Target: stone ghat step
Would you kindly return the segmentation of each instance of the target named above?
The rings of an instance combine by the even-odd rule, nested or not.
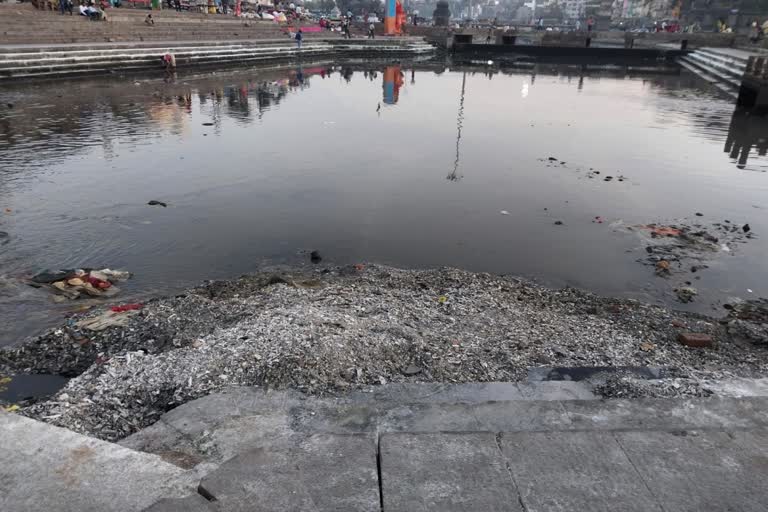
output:
[[[145,58],[158,58],[169,52],[173,53],[178,60],[193,56],[222,55],[241,55],[251,53],[262,53],[292,51],[296,50],[295,44],[288,42],[272,42],[264,44],[248,45],[204,46],[200,47],[190,46],[181,47],[161,46],[131,49],[77,50],[69,52],[52,52],[24,53],[0,55],[0,69],[18,66],[34,66],[75,64],[93,62],[114,62],[139,60]],[[412,51],[423,51],[432,50],[432,46],[426,45],[401,46],[397,45],[335,45],[320,41],[308,43],[302,46],[302,52],[306,53],[317,49],[351,51],[355,52],[368,50],[375,51],[395,52],[399,50]]]
[[[728,66],[723,65],[698,55],[694,54],[686,55],[686,61],[694,63],[714,74],[724,81],[728,82],[737,87],[740,85],[744,70],[736,70]]]
[[[729,73],[735,76],[740,77],[746,69],[747,61],[735,60],[729,58],[716,55],[703,51],[698,50],[688,55],[690,57]]]
[[[265,392],[251,388],[238,388],[192,401],[167,413],[156,423],[119,442],[123,446],[152,453],[179,452],[202,461],[222,462],[255,446],[264,446],[315,434],[364,434],[394,432],[460,432],[465,431],[522,432],[657,430],[664,431],[768,428],[768,397],[687,399],[597,400],[588,388],[573,382],[543,382],[519,387],[512,383],[465,385],[406,385],[400,388],[383,387],[370,394],[357,393],[335,399],[310,397],[297,392]]]
[[[160,68],[159,58],[150,58],[145,60],[126,62],[105,62],[63,66],[20,67],[14,68],[0,69],[0,77],[19,79],[36,78],[52,78],[66,76],[81,76],[112,73],[116,71],[129,72]],[[298,57],[299,53],[296,49],[284,52],[269,52],[250,54],[215,55],[202,57],[194,56],[187,59],[177,60],[177,64],[193,66],[204,65],[212,65],[228,63],[245,64],[255,64],[283,59],[289,59]],[[308,51],[301,50],[301,56],[324,57],[331,57],[339,54],[331,48]],[[387,57],[413,55],[413,52],[404,49],[398,52],[387,52]],[[376,54],[368,52],[362,55],[375,56]]]
[[[138,42],[138,41],[115,43],[101,43],[89,47],[81,45],[22,45],[10,47],[0,47],[0,59],[14,58],[18,56],[34,58],[42,54],[65,56],[76,54],[94,54],[100,52],[118,51],[127,52],[172,48],[176,49],[191,48],[255,48],[267,45],[287,45],[296,43],[284,37],[278,38],[267,38],[250,41],[232,40],[206,41],[176,41],[171,45],[164,43],[160,44],[152,41]],[[329,42],[323,39],[315,39],[311,43]]]
[[[735,79],[732,75],[724,73],[713,67],[703,63],[700,60],[694,59],[693,60],[690,55],[679,60],[679,62],[686,64],[688,69],[700,75],[701,77],[710,82],[726,88],[734,90],[739,88],[741,82],[740,79]]]
[[[72,65],[6,68],[0,68],[0,76],[14,77],[15,78],[47,75],[52,76],[59,76],[71,74],[90,74],[115,70],[125,71],[156,68],[162,67],[158,58],[148,58],[142,60],[115,62],[95,62]],[[183,59],[177,59],[177,64],[183,64],[192,66],[197,65],[236,62],[241,63],[275,60],[295,57],[297,52],[293,51],[220,55],[200,56],[193,56]],[[327,48],[320,48],[304,52],[304,55],[321,56],[332,55],[333,51]]]
[[[743,55],[730,52],[727,50],[720,50],[716,48],[708,48],[700,48],[696,50],[698,53],[702,53],[717,58],[734,62],[746,66],[749,57]]]
[[[180,497],[195,491],[194,480],[180,468],[164,461],[158,456],[134,451],[15,414],[0,412],[0,479],[2,490],[0,494],[0,511],[27,512],[47,510],[88,512],[122,510],[141,510],[162,497],[175,496]]]
[[[678,512],[764,512],[768,494],[764,480],[768,437],[765,431],[684,433],[639,431],[617,432],[471,432],[455,433],[385,433],[377,435],[314,435],[283,446],[254,446],[202,477],[197,492],[181,499],[167,498],[152,505],[144,512],[263,512],[284,511],[343,512],[492,512],[561,511]]]

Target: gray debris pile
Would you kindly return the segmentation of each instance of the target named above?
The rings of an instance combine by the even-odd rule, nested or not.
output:
[[[75,321],[0,355],[0,369],[79,375],[50,400],[23,408],[24,414],[107,440],[119,439],[155,421],[164,412],[180,404],[232,385],[256,385],[277,388],[294,388],[311,393],[330,393],[393,381],[458,382],[511,381],[525,379],[529,366],[664,366],[677,368],[683,375],[713,376],[724,369],[741,376],[757,375],[764,366],[765,350],[749,345],[731,343],[725,328],[715,320],[628,300],[602,298],[576,289],[550,290],[522,280],[450,269],[428,270],[399,270],[376,265],[358,265],[339,269],[307,271],[303,274],[260,274],[229,281],[209,283],[182,296],[148,302],[123,325],[85,334],[74,330]],[[675,341],[680,330],[711,334],[717,341],[713,348],[691,349]]]

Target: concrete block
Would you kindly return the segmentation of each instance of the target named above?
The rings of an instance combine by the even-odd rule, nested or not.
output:
[[[201,488],[215,498],[221,509],[229,512],[320,511],[380,512],[375,444],[373,437],[365,435],[316,435],[308,437],[291,447],[268,447],[256,448],[241,454],[226,462],[202,480]]]
[[[381,480],[384,510],[388,512],[468,512],[472,511],[495,512],[522,512],[516,488],[508,472],[494,435],[489,433],[439,434],[399,434],[382,434],[380,442]]]
[[[164,496],[173,497],[188,494],[193,490],[191,482],[185,482],[183,470],[162,460],[157,456],[135,451],[17,415],[0,412],[0,510],[18,512],[56,511],[61,512],[120,512],[142,510]]]
[[[646,483],[667,511],[684,512],[764,512],[768,503],[768,486],[765,481],[766,470],[768,462],[765,451],[756,452],[745,449],[733,436],[723,432],[676,433],[660,432],[628,432],[616,433],[616,437]]]
[[[500,442],[526,509],[530,512],[538,511],[643,512],[662,512],[662,509],[640,479],[629,460],[611,433],[595,432],[553,432],[549,433],[504,433]]]

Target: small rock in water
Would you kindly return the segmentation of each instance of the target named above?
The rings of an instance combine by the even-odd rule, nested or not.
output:
[[[679,300],[683,303],[687,303],[693,301],[693,298],[699,293],[696,289],[692,287],[680,287],[675,290]]]
[[[557,161],[558,159],[554,157],[551,156],[547,159],[550,161]]]
[[[558,220],[554,222],[554,225],[563,225],[563,222],[559,220]]]
[[[212,126],[215,124],[211,122],[205,122],[201,124],[204,126]]]
[[[748,225],[750,224],[745,224],[742,228],[742,229],[744,233],[748,233],[751,229],[752,228]]]
[[[147,204],[153,206],[157,205],[158,206],[167,207],[167,203],[160,201],[156,200],[152,200],[147,203]]]
[[[605,182],[610,181],[614,178],[611,176],[606,176],[604,179]]]
[[[316,264],[323,260],[318,250],[312,250],[310,254],[310,260],[311,262]]]
[[[701,217],[703,216],[703,213],[697,212],[696,211],[695,215]]]

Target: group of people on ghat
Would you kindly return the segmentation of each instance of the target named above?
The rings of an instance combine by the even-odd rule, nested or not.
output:
[[[104,11],[108,6],[120,6],[120,0],[115,0],[115,4],[102,0],[98,5],[95,0],[88,0],[86,1],[81,1],[77,7],[79,14],[93,20],[105,20],[106,18]],[[73,15],[75,9],[73,0],[58,0],[58,9],[61,15],[68,13],[69,15]]]

